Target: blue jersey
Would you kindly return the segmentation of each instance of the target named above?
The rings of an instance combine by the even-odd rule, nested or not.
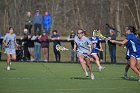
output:
[[[130,56],[132,56],[137,57],[138,43],[137,44],[138,41],[136,37],[133,33],[131,33],[127,35],[126,38],[128,41],[126,45],[126,47],[129,51]]]
[[[16,35],[15,34],[11,34],[7,33],[4,38],[5,41],[7,45],[6,48],[11,49],[15,49],[15,45]]]
[[[89,40],[90,39],[84,36],[83,35],[82,39],[79,39],[78,36],[75,36],[74,41],[77,45],[77,52],[80,53],[89,53],[90,52],[90,48],[91,47],[87,46],[93,43]]]
[[[136,57],[140,59],[140,39],[137,39],[137,53],[138,57]]]
[[[100,42],[101,42],[100,38],[96,37],[94,37],[96,38],[92,37],[88,39],[92,42],[93,45],[94,43],[94,48],[100,48]]]
[[[92,49],[92,53],[96,53],[97,54],[98,53],[98,49],[100,49],[100,45],[101,39],[98,37],[94,37],[96,38],[92,37],[88,39],[92,42],[93,45],[94,43],[94,48]]]
[[[130,60],[130,54],[129,49],[127,49],[126,54],[126,59],[129,60]]]

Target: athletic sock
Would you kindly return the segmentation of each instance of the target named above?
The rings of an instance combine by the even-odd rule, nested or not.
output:
[[[88,72],[85,72],[85,76],[88,77]]]

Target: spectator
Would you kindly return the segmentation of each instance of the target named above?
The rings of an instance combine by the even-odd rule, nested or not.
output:
[[[34,41],[32,39],[32,35],[30,34],[28,34],[28,43],[27,41],[28,45],[28,50],[30,54],[30,61],[35,61],[34,50]]]
[[[56,46],[56,45],[61,43],[60,42],[59,39],[60,41],[60,36],[57,32],[57,30],[55,30],[52,32],[51,39],[52,41],[53,39],[53,48],[55,56],[56,61],[60,61],[61,55],[60,56],[60,51],[57,51]]]
[[[74,50],[73,52],[74,46],[74,40],[76,33],[75,35],[74,31],[71,31],[70,35],[67,37],[67,40],[71,42],[71,62],[74,62]],[[76,61],[78,61],[77,55],[76,57]]]
[[[30,55],[28,49],[28,31],[29,30],[25,29],[24,28],[23,37],[21,37],[23,49],[23,60],[26,61],[30,60]]]
[[[46,11],[44,16],[43,19],[43,27],[45,32],[49,34],[50,30],[51,24],[52,19],[50,14]]]
[[[41,29],[42,19],[42,15],[40,15],[40,11],[38,10],[36,10],[36,13],[33,18],[34,29],[34,33],[38,32],[37,31],[41,33]]]
[[[23,53],[22,40],[18,39],[17,42],[17,44],[20,46],[16,47],[16,61],[23,61],[24,57],[23,58]]]
[[[32,24],[32,16],[30,11],[28,11],[26,15],[25,22],[25,28],[28,29],[29,33],[30,34],[31,34]]]
[[[1,61],[2,51],[2,34],[0,32],[0,59]]]
[[[40,43],[41,42],[42,51],[44,56],[44,62],[47,62],[48,60],[48,54],[49,42],[47,33],[45,33],[45,30],[39,38]]]
[[[116,44],[109,41],[108,42],[109,50],[111,61],[111,63],[115,64],[116,62]],[[111,29],[109,31],[109,37],[108,38],[112,40],[116,40],[116,36],[114,31],[115,30]]]
[[[32,38],[33,42],[34,40],[34,44],[35,56],[35,60],[37,61],[41,61],[41,44],[39,40],[40,33],[35,33],[35,34]]]

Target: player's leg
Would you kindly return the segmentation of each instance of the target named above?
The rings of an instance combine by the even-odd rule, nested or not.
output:
[[[137,60],[137,67],[140,72],[140,60]]]
[[[130,66],[133,71],[137,74],[140,75],[140,71],[137,69],[136,64],[137,61],[135,57],[131,57],[130,60]]]
[[[92,66],[90,62],[90,58],[85,58],[86,64],[88,66],[90,73],[92,81],[93,79],[94,81],[94,74],[92,72]]]
[[[130,67],[129,61],[125,67],[125,71],[124,76],[125,79],[129,79],[128,75],[128,71]]]
[[[84,55],[80,54],[79,53],[78,57],[81,65],[86,77],[88,77],[88,73],[86,67],[86,65],[84,59]]]
[[[10,62],[10,66],[11,64],[11,60],[16,61],[17,59],[16,51],[14,50],[15,49],[11,50],[10,60],[11,58]]]
[[[140,73],[140,59],[140,58],[138,58],[137,61],[137,67]],[[140,74],[139,75],[139,82],[140,80]]]
[[[99,60],[99,58],[97,54],[96,54],[91,55],[95,58],[95,61],[99,69],[100,72],[103,68],[104,69],[105,68],[101,66]]]
[[[11,54],[12,58],[12,60],[16,61],[16,54]]]
[[[7,54],[7,70],[10,70],[10,68],[11,56],[10,54]]]

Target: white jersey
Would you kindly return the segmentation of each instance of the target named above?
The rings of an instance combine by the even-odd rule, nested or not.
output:
[[[15,34],[11,34],[7,33],[4,38],[5,41],[7,45],[5,48],[5,53],[8,54],[15,54],[15,45],[16,35]]]
[[[4,38],[5,41],[7,45],[6,48],[13,49],[15,49],[15,45],[16,35],[15,34],[11,34],[7,33]]]
[[[89,53],[90,51],[90,47],[87,45],[91,44],[93,43],[89,40],[90,39],[84,36],[83,35],[82,39],[79,39],[78,36],[75,36],[74,40],[77,45],[77,52],[80,53]]]

